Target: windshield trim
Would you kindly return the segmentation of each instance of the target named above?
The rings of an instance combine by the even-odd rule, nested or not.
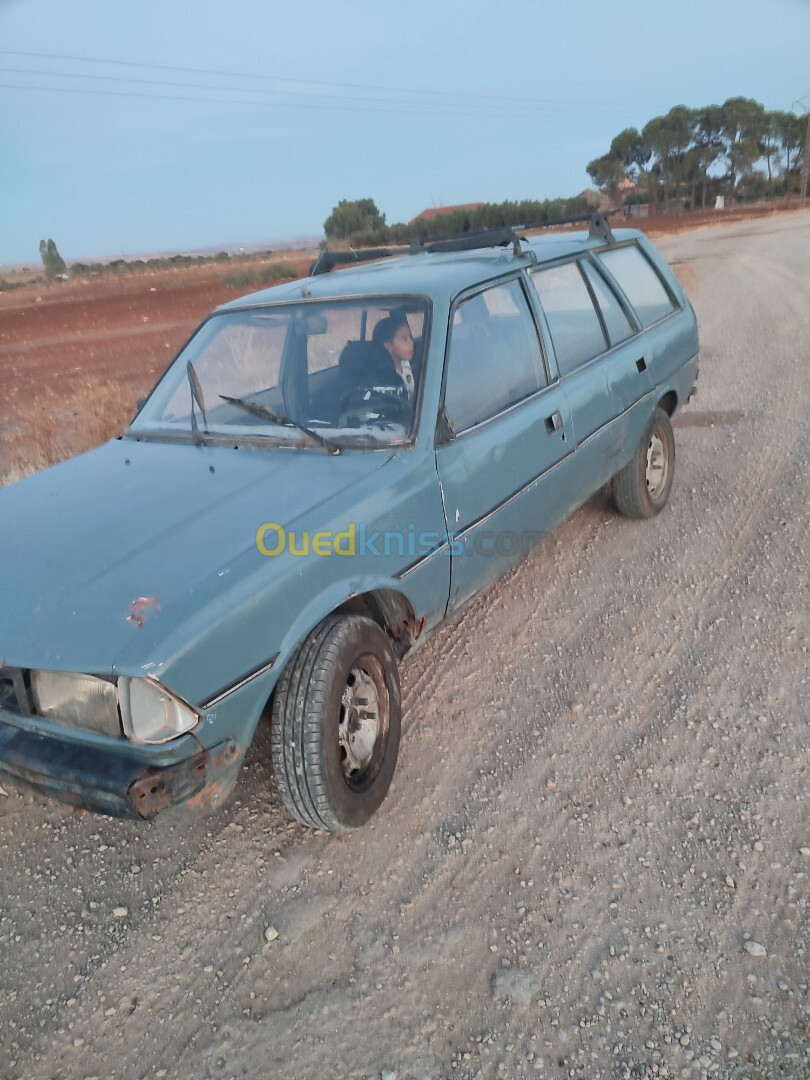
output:
[[[316,304],[349,304],[361,302],[383,306],[394,300],[415,301],[425,306],[425,316],[422,337],[422,369],[410,432],[405,438],[394,438],[378,443],[368,438],[359,438],[346,435],[330,435],[330,441],[341,450],[346,449],[398,448],[414,446],[422,419],[426,379],[426,365],[433,323],[433,300],[428,294],[392,291],[333,296],[282,299],[241,304],[237,299],[214,309],[195,328],[150,389],[138,410],[122,434],[129,438],[176,442],[194,441],[191,432],[179,432],[160,428],[140,430],[132,426],[139,418],[160,385],[192,342],[208,323],[217,318],[265,309],[286,308]],[[199,434],[205,442],[247,443],[267,446],[270,439],[275,444],[323,452],[323,448],[281,436],[265,434],[229,434],[201,429]]]
[[[133,430],[129,425],[118,438],[137,442],[172,443],[183,445],[230,447],[237,448],[242,445],[267,449],[289,448],[298,451],[306,451],[331,457],[340,456],[329,452],[326,448],[305,440],[293,440],[281,433],[291,429],[279,429],[278,434],[230,434],[203,432],[200,437],[194,437],[191,431]],[[414,443],[412,439],[394,439],[379,443],[370,437],[341,440],[339,447],[340,451],[352,450],[369,451],[410,449]]]

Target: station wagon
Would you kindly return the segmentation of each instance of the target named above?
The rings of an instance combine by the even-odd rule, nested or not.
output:
[[[516,227],[442,240],[361,264],[358,253],[324,253],[307,278],[238,299],[208,316],[171,364],[121,437],[0,491],[0,779],[97,812],[136,818],[215,809],[230,795],[262,714],[270,717],[274,777],[287,811],[310,827],[341,831],[361,825],[378,809],[393,779],[400,737],[399,663],[470,599],[516,563],[532,545],[609,482],[618,511],[640,519],[654,518],[669,500],[676,462],[671,417],[689,399],[699,372],[695,313],[677,279],[643,233],[609,228],[597,214],[587,230],[527,235]]]

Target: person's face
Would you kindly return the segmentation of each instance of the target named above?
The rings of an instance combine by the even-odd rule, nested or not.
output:
[[[414,343],[412,334],[408,325],[404,323],[397,328],[392,339],[384,344],[396,363],[409,362],[413,359]]]

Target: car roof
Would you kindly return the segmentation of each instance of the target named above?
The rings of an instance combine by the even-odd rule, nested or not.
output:
[[[451,300],[464,289],[506,274],[517,268],[541,264],[594,249],[601,249],[638,238],[642,234],[635,229],[613,230],[614,245],[607,245],[604,239],[591,237],[587,231],[550,233],[520,239],[524,254],[515,255],[512,247],[485,247],[455,252],[420,252],[415,254],[390,257],[282,284],[243,296],[220,307],[219,312],[273,303],[374,295],[414,295]]]

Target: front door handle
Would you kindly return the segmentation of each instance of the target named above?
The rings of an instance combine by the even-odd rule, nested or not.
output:
[[[551,416],[546,418],[545,423],[546,429],[549,434],[552,434],[562,428],[563,424],[561,413],[559,411],[555,411]]]

